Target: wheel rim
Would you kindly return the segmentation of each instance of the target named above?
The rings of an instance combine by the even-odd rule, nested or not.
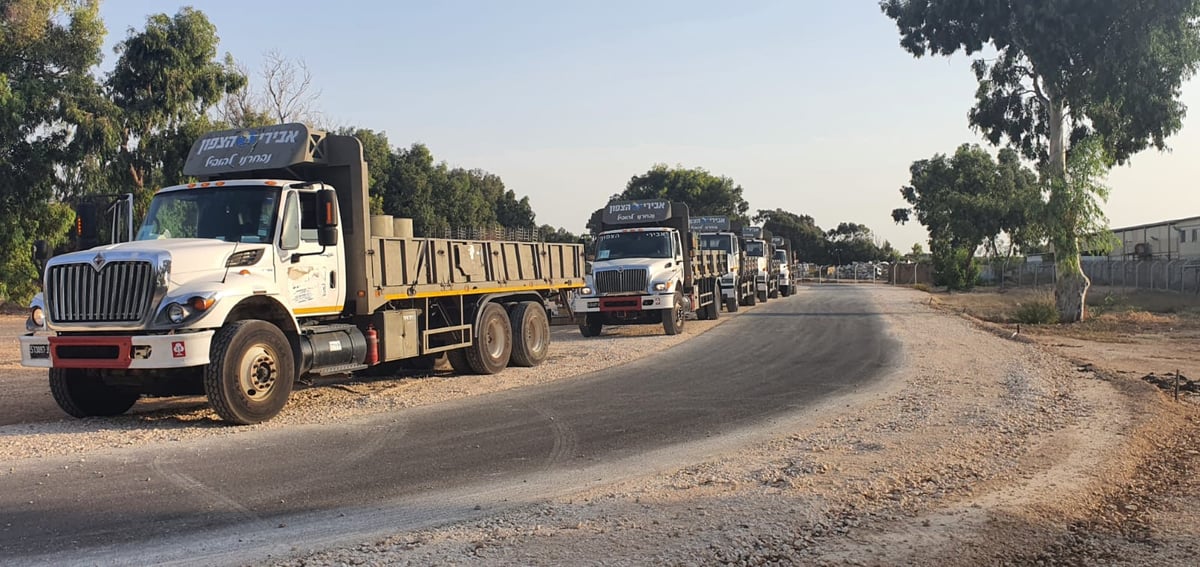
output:
[[[506,346],[505,342],[505,338],[502,327],[507,323],[500,318],[496,317],[490,319],[485,329],[484,346],[486,352],[492,360],[499,359],[502,355]]]
[[[525,342],[530,352],[536,353],[540,352],[545,348],[546,338],[544,330],[542,325],[538,324],[536,317],[529,320],[525,330]]]
[[[249,348],[240,360],[238,370],[239,381],[242,393],[249,399],[253,401],[261,401],[269,397],[279,376],[278,364],[274,355],[268,347],[259,343]]]

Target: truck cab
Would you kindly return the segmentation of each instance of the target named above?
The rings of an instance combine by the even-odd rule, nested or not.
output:
[[[780,296],[787,297],[796,291],[796,278],[799,276],[796,274],[794,258],[789,241],[784,238],[776,236],[771,240],[774,247],[774,259],[778,267],[778,283],[777,288]]]
[[[769,298],[778,297],[779,266],[775,259],[770,233],[761,227],[743,227],[747,254],[751,260],[755,274],[755,288],[758,302],[766,302]]]
[[[667,335],[674,335],[682,331],[686,315],[694,311],[702,319],[716,318],[719,308],[718,279],[725,270],[726,255],[699,249],[699,235],[689,230],[688,211],[686,204],[659,200],[609,203],[602,220],[602,230],[595,238],[595,257],[586,284],[572,304],[573,313],[584,317],[579,329],[584,336],[599,336],[604,325],[662,324]]]
[[[725,265],[726,272],[720,278],[720,294],[727,311],[736,313],[741,305],[753,305],[756,301],[752,264],[744,251],[744,242],[741,236],[731,230],[728,216],[702,216],[692,218],[692,230],[700,232],[700,249],[724,252],[727,257]]]

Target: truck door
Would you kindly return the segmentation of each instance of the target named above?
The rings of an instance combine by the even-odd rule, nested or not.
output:
[[[281,273],[284,279],[284,293],[289,299],[295,314],[300,316],[338,313],[342,311],[343,305],[345,279],[341,246],[321,247],[318,237],[318,199],[316,191],[289,191],[285,202],[281,234],[281,248],[296,247],[287,251]],[[298,262],[290,261],[298,254]]]

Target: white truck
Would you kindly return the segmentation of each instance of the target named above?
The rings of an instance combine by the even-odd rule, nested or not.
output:
[[[720,278],[720,293],[727,311],[736,313],[741,305],[753,306],[756,302],[756,291],[754,275],[752,268],[754,264],[745,252],[742,236],[732,231],[729,219],[725,216],[697,216],[690,219],[692,231],[700,233],[700,249],[725,252],[727,256],[726,272]]]
[[[766,302],[770,298],[778,297],[779,271],[779,264],[775,259],[770,232],[761,227],[748,226],[743,228],[743,233],[747,255],[751,258],[755,275],[755,283],[758,302]]]
[[[583,337],[600,336],[604,325],[661,324],[668,336],[682,332],[686,315],[694,311],[698,319],[717,319],[720,311],[719,280],[728,267],[725,252],[700,249],[698,235],[690,231],[687,204],[665,200],[611,201],[603,211],[600,231],[595,240],[595,258],[585,286],[575,296],[571,307],[575,317],[583,317],[578,326]]]
[[[164,188],[155,195],[135,240],[56,256],[45,261],[43,292],[33,299],[27,324],[29,334],[20,338],[22,365],[49,369],[49,387],[60,408],[76,417],[116,415],[125,412],[142,396],[205,394],[216,413],[227,422],[246,425],[271,419],[284,407],[296,381],[304,377],[344,374],[395,361],[426,359],[445,354],[456,371],[491,374],[509,366],[533,366],[546,360],[550,338],[545,302],[556,293],[583,287],[584,261],[582,245],[413,237],[411,220],[370,215],[366,164],[359,139],[309,129],[301,123],[207,133],[193,144],[183,170],[198,181]]]
[[[772,239],[772,244],[774,248],[774,259],[778,264],[778,283],[777,288],[780,296],[785,297],[795,293],[799,276],[794,254],[791,249],[789,240],[775,235]]]

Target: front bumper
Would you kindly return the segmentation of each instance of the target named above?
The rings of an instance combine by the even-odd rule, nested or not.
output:
[[[575,313],[589,313],[631,311],[644,311],[674,308],[675,294],[663,294],[661,295],[633,295],[611,296],[598,296],[576,297],[573,301],[571,310]]]
[[[28,335],[20,337],[21,361],[23,366],[45,368],[159,369],[180,368],[209,364],[209,351],[214,331],[213,330],[165,335],[130,336],[126,335],[113,336],[103,335],[97,336],[75,335],[62,336]]]

